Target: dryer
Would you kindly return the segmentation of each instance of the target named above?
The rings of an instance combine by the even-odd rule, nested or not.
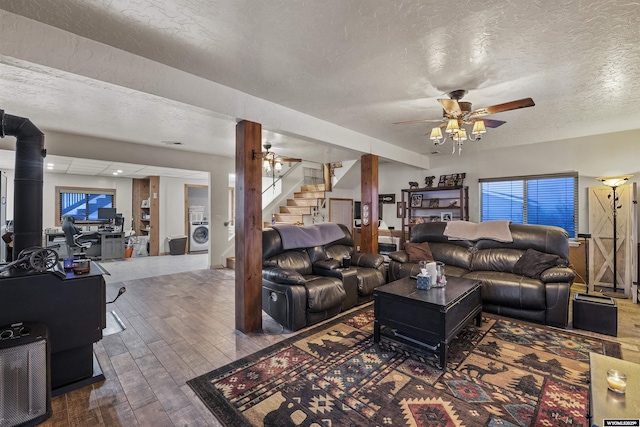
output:
[[[207,221],[190,221],[189,248],[190,252],[199,251],[208,251],[209,229],[209,225]]]

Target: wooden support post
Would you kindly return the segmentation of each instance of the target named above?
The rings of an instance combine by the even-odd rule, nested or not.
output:
[[[324,191],[328,192],[332,191],[331,169],[331,164],[329,163],[324,163],[323,166],[324,190]]]
[[[378,253],[378,156],[370,154],[361,156],[361,216],[362,220],[361,229],[361,252],[366,253]],[[364,219],[368,210],[368,222]]]
[[[235,262],[235,322],[237,330],[246,333],[262,329],[262,307],[261,303],[262,285],[262,213],[261,200],[262,194],[261,169],[262,165],[261,150],[261,124],[248,121],[240,121],[236,127],[236,193]]]

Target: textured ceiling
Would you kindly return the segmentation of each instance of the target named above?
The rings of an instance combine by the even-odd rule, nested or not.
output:
[[[206,0],[54,0],[26,1],[0,0],[0,8],[289,108],[394,145],[425,155],[435,150],[425,140],[430,124],[392,125],[398,121],[441,117],[442,111],[437,100],[453,89],[466,89],[474,109],[530,96],[537,106],[489,116],[508,124],[489,131],[480,144],[467,143],[464,150],[468,151],[640,128],[640,1],[583,1],[479,0],[450,3],[441,1],[329,0],[210,1]],[[150,144],[163,140],[181,140],[190,135],[189,151],[233,153],[233,124],[240,118],[111,85],[90,83],[85,79],[62,73],[31,69],[5,56],[0,65],[0,90],[9,95],[19,92],[31,96],[25,101],[2,99],[2,103],[23,111],[26,107],[49,128]],[[297,139],[295,135],[271,134],[290,149],[284,155],[333,160],[331,155],[357,159],[358,150],[349,151],[349,141],[323,140],[322,156],[312,151],[309,139]],[[140,124],[117,136],[106,117],[130,120]],[[54,106],[62,117],[79,117],[74,122],[42,113]],[[113,109],[125,96],[125,109]],[[169,123],[161,121],[168,116],[181,118]],[[158,115],[141,114],[157,107]],[[48,82],[38,85],[39,78]]]

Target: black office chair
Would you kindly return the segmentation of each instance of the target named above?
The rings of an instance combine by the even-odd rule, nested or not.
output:
[[[62,229],[64,233],[65,237],[65,241],[67,249],[67,257],[71,257],[72,255],[76,254],[78,250],[82,253],[85,253],[87,249],[91,247],[94,241],[90,240],[80,240],[84,236],[80,233],[78,233],[78,229],[75,225],[72,217],[66,217],[63,220]]]

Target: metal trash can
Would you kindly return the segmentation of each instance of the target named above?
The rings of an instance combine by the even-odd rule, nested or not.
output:
[[[177,236],[171,236],[167,237],[169,245],[170,255],[184,255],[186,251],[187,236],[183,235]]]

